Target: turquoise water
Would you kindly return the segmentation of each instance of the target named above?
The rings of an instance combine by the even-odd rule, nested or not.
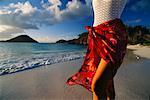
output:
[[[86,50],[87,46],[70,44],[64,44],[46,43],[0,43],[0,75],[2,75],[16,72],[41,66],[48,65],[61,62],[68,61],[81,58],[85,55]]]

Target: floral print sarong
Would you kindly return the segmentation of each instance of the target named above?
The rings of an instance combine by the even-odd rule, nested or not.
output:
[[[66,83],[69,85],[73,85],[78,84],[84,87],[90,91],[92,92],[91,89],[91,85],[93,77],[96,71],[102,57],[105,61],[109,62],[109,66],[112,70],[113,71],[113,75],[111,77],[109,82],[108,80],[106,84],[110,85],[109,86],[109,88],[112,88],[113,84],[113,78],[115,75],[117,71],[117,70],[120,66],[121,65],[126,52],[127,40],[127,34],[125,26],[122,21],[121,19],[117,18],[116,19],[110,20],[103,23],[95,27],[86,26],[86,28],[89,32],[88,37],[88,46],[85,58],[84,57],[84,61],[81,67],[78,72],[74,74],[68,79]]]

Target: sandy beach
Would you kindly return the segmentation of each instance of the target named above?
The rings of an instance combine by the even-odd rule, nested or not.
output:
[[[79,59],[77,60],[69,61],[50,65],[23,71],[16,73],[0,76],[0,100],[92,100],[92,94],[87,90],[81,86],[77,85],[71,86],[66,85],[65,83],[68,78],[73,74],[78,71],[81,66],[83,59]],[[144,58],[144,56],[142,56],[137,59],[135,52],[130,51],[135,49],[134,47],[130,48],[131,47],[127,48],[130,49],[127,54],[125,58],[123,63],[119,69],[114,79],[115,80],[116,100],[149,100],[150,98],[150,82],[149,78],[150,74],[150,59],[148,58]],[[146,53],[150,49],[144,49]],[[138,56],[140,56],[139,53]],[[149,54],[148,57],[150,56]]]
[[[145,46],[138,44],[136,45],[128,45],[127,48],[133,50],[133,53],[136,55],[146,58],[150,59],[150,51],[149,53],[150,49],[150,46]]]

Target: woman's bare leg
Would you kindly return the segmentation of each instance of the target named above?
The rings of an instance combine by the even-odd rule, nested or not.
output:
[[[94,82],[94,86],[93,84],[91,85],[93,92],[93,100],[114,100],[114,98],[110,97],[109,94],[110,92],[110,95],[115,95],[115,93],[113,79],[111,79],[113,76],[112,68],[111,70],[110,67],[108,63],[104,61],[106,60],[102,59],[101,59],[100,63],[96,71],[96,74],[94,75],[92,83]],[[103,91],[107,91],[107,92],[102,92],[102,94],[99,94],[100,91],[96,91],[98,90],[96,89],[100,90],[99,89]],[[109,85],[108,83],[109,81]],[[96,84],[97,82],[97,86]],[[109,90],[106,90],[107,89]],[[108,94],[107,93],[108,91]]]
[[[109,96],[107,96],[107,100],[111,100]]]
[[[93,100],[99,100],[97,94],[96,96],[95,92],[93,92]]]
[[[95,74],[93,78],[91,87],[93,92],[93,100],[99,100],[98,97],[95,92],[95,87],[96,83],[100,78],[102,75],[104,71],[107,67],[109,62],[106,62],[103,58],[101,59]]]
[[[97,95],[93,92],[93,100],[99,100]],[[107,100],[111,100],[109,96],[107,96]]]
[[[97,94],[96,96],[95,92],[93,92],[93,100],[99,100]],[[111,100],[109,96],[107,96],[107,100]]]

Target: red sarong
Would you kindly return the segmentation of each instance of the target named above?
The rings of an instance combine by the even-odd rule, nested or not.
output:
[[[113,74],[109,82],[108,80],[106,84],[110,85],[109,86],[109,88],[113,88],[110,86],[113,86],[113,78],[115,75],[122,62],[126,52],[127,40],[127,34],[125,26],[122,21],[122,20],[117,18],[103,23],[95,27],[86,26],[86,28],[89,32],[88,37],[88,46],[85,58],[83,63],[81,67],[78,72],[74,74],[68,79],[66,83],[69,85],[73,85],[78,84],[84,87],[90,91],[92,92],[91,89],[91,85],[93,77],[96,71],[98,66],[101,59],[102,57],[105,61],[109,62],[109,67],[113,70]]]

